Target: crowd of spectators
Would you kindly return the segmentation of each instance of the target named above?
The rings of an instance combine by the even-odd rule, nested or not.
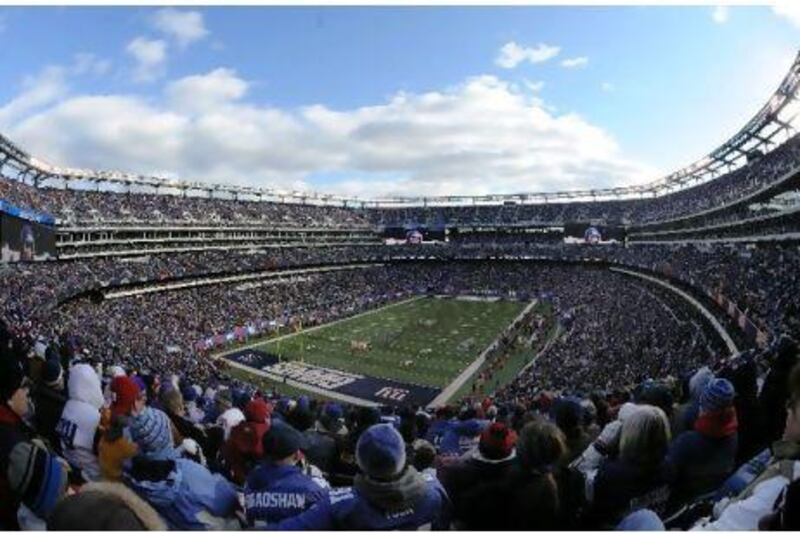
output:
[[[401,407],[356,407],[300,396],[288,396],[232,381],[197,381],[181,370],[149,372],[134,364],[99,365],[84,353],[67,354],[15,334],[2,325],[0,336],[0,518],[3,529],[178,530],[241,529],[321,530],[456,529],[476,530],[603,529],[797,529],[800,480],[800,354],[795,340],[785,336],[764,350],[718,361],[710,366],[685,366],[670,376],[580,393],[545,388],[533,395],[492,395],[433,410],[415,404]]]

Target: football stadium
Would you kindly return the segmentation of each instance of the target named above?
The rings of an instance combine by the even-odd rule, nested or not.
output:
[[[39,51],[20,43],[20,57],[0,51],[9,73],[0,98],[0,522],[3,530],[410,530],[799,530],[800,522],[800,59],[794,3],[774,7],[610,8],[429,9],[127,8],[0,8],[0,32],[16,43],[18,28],[39,24],[61,38],[37,75],[23,69]],[[679,19],[706,25],[691,46],[714,40],[709,31],[729,31],[712,47],[679,57],[659,47],[652,76],[681,77],[680,69],[705,69],[690,98],[642,81],[622,67],[617,81],[593,77],[594,94],[568,76],[589,76],[602,62],[601,46],[585,57],[546,36],[503,41],[489,73],[456,85],[442,81],[473,59],[450,49],[446,66],[417,47],[431,39],[473,37],[479,22],[500,36],[520,31],[524,23],[567,28],[572,16],[627,44],[620,65],[637,55],[621,26],[646,16],[667,26]],[[652,120],[651,133],[618,134],[624,142],[674,166],[662,174],[621,155],[612,134],[595,124],[616,124],[615,92],[629,104],[675,101],[647,115],[634,111],[619,124]],[[84,50],[88,36],[68,30],[98,23],[130,34],[118,59],[81,51],[55,65],[58,48]],[[242,72],[257,64],[204,68],[231,61],[248,31],[264,50],[263,62],[287,78],[247,82]],[[788,56],[723,49],[749,30],[793,42]],[[725,68],[739,70],[739,81],[713,87],[714,99],[699,96]],[[445,90],[425,92],[412,75],[422,67]],[[302,49],[269,46],[275,38],[310,34]],[[572,94],[591,103],[584,116],[566,111]],[[329,74],[330,84],[307,83],[305,68]],[[693,112],[694,123],[669,122],[683,104]],[[668,158],[692,156],[692,149],[705,155],[680,167]],[[384,81],[395,89],[382,105],[362,95],[388,93]],[[783,71],[765,80],[768,57]],[[718,146],[696,146],[697,139],[725,138]],[[567,95],[563,101],[542,91],[554,85]],[[415,32],[434,23],[443,36]],[[97,43],[119,37],[98,28]],[[269,90],[268,104],[252,94]]]

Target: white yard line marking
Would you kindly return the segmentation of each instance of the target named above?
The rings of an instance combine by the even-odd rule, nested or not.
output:
[[[432,400],[428,407],[437,407],[445,405],[456,392],[477,372],[486,360],[486,355],[495,344],[498,338],[495,338],[473,362],[468,366],[446,387],[442,391],[437,397]],[[534,299],[531,303],[526,306],[517,316],[501,333],[501,335],[521,319],[538,303],[538,299]]]

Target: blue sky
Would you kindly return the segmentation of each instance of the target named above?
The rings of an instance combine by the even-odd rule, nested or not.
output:
[[[341,7],[67,8],[0,8],[0,130],[36,155],[55,164],[177,175],[185,178],[293,188],[308,188],[362,195],[420,192],[431,194],[539,191],[637,183],[654,179],[708,153],[745,123],[766,102],[793,60],[800,42],[800,11],[788,4],[782,9],[736,6],[721,10],[713,6],[681,7]]]

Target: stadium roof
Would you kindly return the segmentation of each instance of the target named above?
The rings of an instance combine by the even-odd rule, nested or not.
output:
[[[714,179],[744,165],[752,153],[768,153],[795,133],[793,124],[800,111],[797,94],[800,83],[800,51],[785,77],[769,100],[743,128],[722,145],[703,158],[662,178],[646,184],[623,187],[551,192],[538,192],[473,196],[432,196],[360,198],[313,192],[205,183],[113,171],[102,171],[59,167],[33,157],[4,136],[0,134],[0,171],[6,166],[16,169],[20,175],[38,185],[50,180],[111,185],[149,187],[158,192],[175,191],[185,193],[189,191],[204,193],[213,196],[292,203],[369,207],[451,206],[464,205],[493,205],[509,202],[524,204],[575,201],[602,201],[657,197]]]

